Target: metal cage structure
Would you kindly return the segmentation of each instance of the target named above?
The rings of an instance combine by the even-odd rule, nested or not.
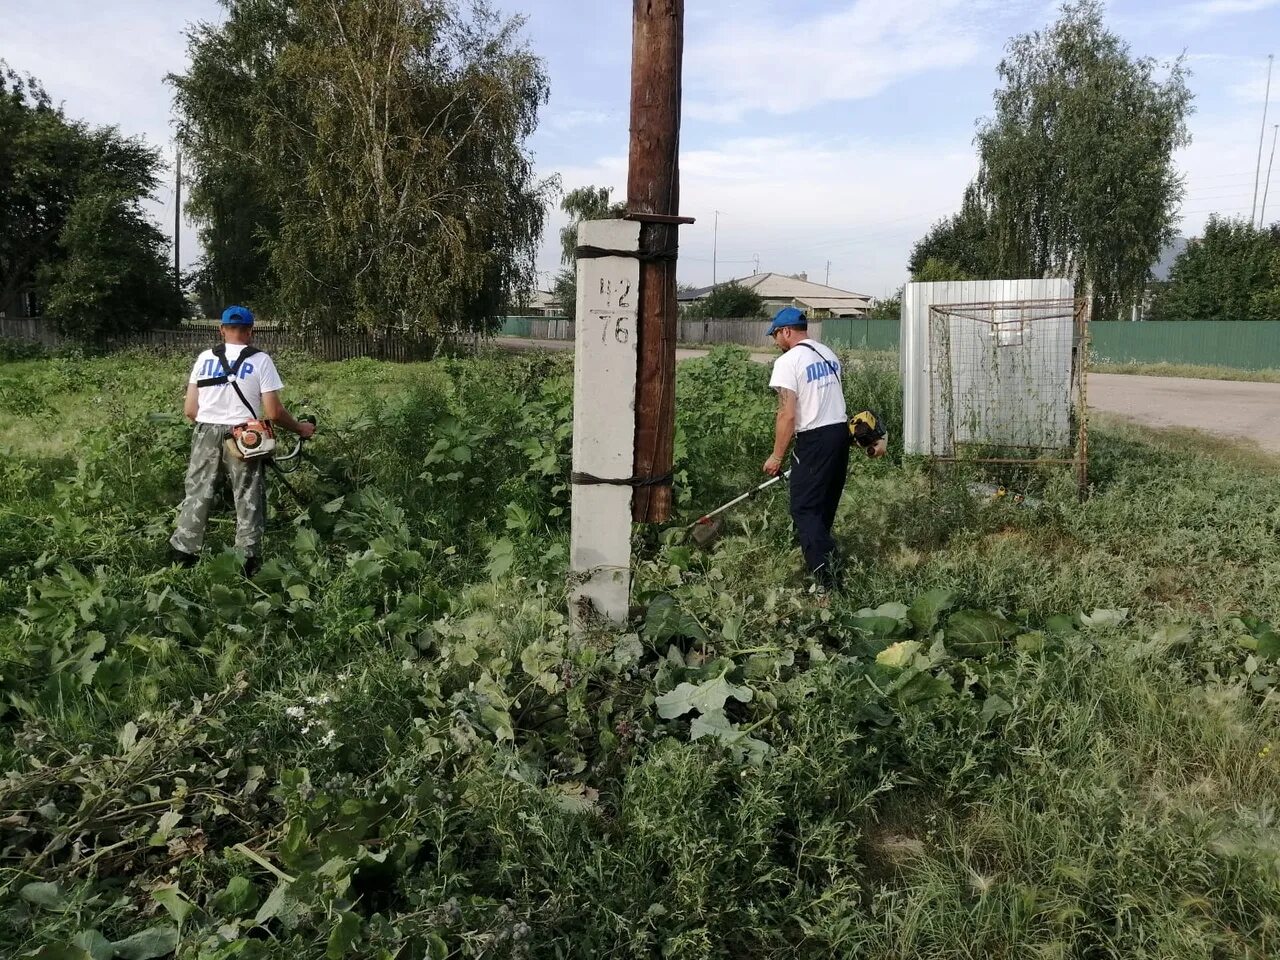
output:
[[[938,461],[1014,465],[1060,464],[1072,467],[1081,493],[1086,489],[1088,452],[1086,374],[1088,322],[1086,301],[1070,298],[1000,300],[968,303],[933,303],[928,306],[929,418],[932,457]]]

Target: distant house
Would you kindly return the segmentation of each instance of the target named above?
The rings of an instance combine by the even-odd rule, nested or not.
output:
[[[784,307],[793,306],[805,311],[812,318],[863,316],[872,307],[872,297],[812,282],[802,273],[794,276],[774,273],[761,273],[730,281],[755,292],[761,297],[768,313]],[[711,286],[678,293],[677,298],[682,307],[707,297],[716,287]]]
[[[527,316],[552,316],[556,317],[563,316],[563,308],[556,295],[549,291],[536,290],[520,308],[520,315]]]

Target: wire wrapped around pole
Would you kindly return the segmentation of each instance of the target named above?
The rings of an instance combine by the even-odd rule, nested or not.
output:
[[[671,486],[673,480],[673,473],[647,477],[635,476],[627,478],[601,478],[588,473],[574,471],[571,475],[571,483],[575,485],[608,485],[638,487]]]
[[[575,258],[580,259],[594,259],[608,257],[617,257],[633,259],[643,262],[673,262],[677,260],[678,251],[676,247],[669,247],[665,249],[649,252],[642,251],[606,248],[588,245],[580,245],[575,248]]]

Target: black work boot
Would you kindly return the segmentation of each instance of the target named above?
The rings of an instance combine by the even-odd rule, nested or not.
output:
[[[170,546],[170,563],[183,568],[191,568],[195,566],[200,558],[197,555],[188,553]]]
[[[825,563],[812,572],[813,579],[819,586],[830,591],[836,591],[840,590],[841,579],[838,572],[839,568],[838,564],[833,556]]]
[[[259,556],[254,555],[246,557],[242,571],[246,579],[251,579],[260,571],[263,562]]]

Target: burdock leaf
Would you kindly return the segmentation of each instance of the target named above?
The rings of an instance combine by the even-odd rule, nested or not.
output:
[[[919,595],[907,611],[907,617],[916,628],[923,633],[928,633],[933,630],[942,614],[951,608],[954,603],[954,595],[948,590],[938,588]]]
[[[722,675],[697,685],[683,682],[670,692],[657,698],[656,703],[659,715],[664,719],[673,719],[695,709],[704,715],[723,710],[724,705],[730,698],[743,702],[750,702],[754,696],[751,688],[732,684]]]
[[[175,925],[166,923],[151,927],[123,940],[114,942],[112,946],[116,957],[120,960],[154,960],[174,952],[179,942],[179,934]]]

